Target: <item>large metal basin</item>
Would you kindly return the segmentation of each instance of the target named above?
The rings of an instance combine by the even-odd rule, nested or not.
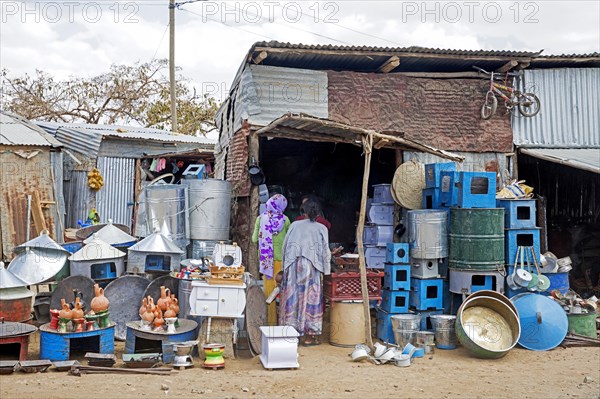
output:
[[[504,301],[493,297],[483,296],[477,296],[465,301],[457,313],[456,326],[457,336],[461,344],[465,347],[475,356],[481,358],[499,358],[505,356],[518,342],[521,332],[519,317]]]

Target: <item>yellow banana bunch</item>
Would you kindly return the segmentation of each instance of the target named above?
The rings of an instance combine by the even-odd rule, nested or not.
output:
[[[103,178],[100,172],[97,168],[95,168],[91,170],[93,171],[88,172],[87,177],[88,175],[88,184],[91,189],[96,191],[102,188],[104,184]]]

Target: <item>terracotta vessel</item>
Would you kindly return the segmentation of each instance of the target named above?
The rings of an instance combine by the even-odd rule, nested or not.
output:
[[[176,298],[174,294],[171,294],[171,301],[172,299],[171,307],[177,316],[178,313],[179,315],[180,308],[178,303],[178,299]]]
[[[86,331],[94,331],[95,329],[95,322],[92,320],[88,320],[90,321],[86,321]]]
[[[60,310],[58,309],[50,309],[51,319],[49,327],[51,329],[56,330],[58,329],[58,325],[59,319],[58,321]]]
[[[139,315],[142,316],[146,311],[148,304],[148,300],[147,298],[143,298],[142,303],[142,305],[139,310]]]
[[[82,309],[82,305],[79,297],[76,297],[75,303],[75,307],[72,311],[72,318],[75,319],[83,319],[84,315],[84,310]]]
[[[154,314],[155,318],[154,319],[155,330],[161,330],[164,323],[164,322],[162,310],[159,307],[156,312]]]
[[[157,302],[157,306],[164,312],[168,309],[171,303],[170,293],[170,289],[165,287],[166,286],[161,286],[161,296],[158,300]]]
[[[66,302],[64,298],[62,299],[61,300],[61,304],[62,308],[59,313],[59,318],[66,319],[71,319],[72,317],[72,312],[70,308]]]
[[[109,301],[104,295],[104,289],[100,288],[98,284],[94,284],[95,292],[95,296],[92,300],[90,305],[92,309],[97,313],[102,312],[107,310],[109,306]]]
[[[141,316],[142,319],[150,324],[154,321],[155,316],[154,313],[154,309],[155,307],[153,301],[151,297],[148,297],[146,302],[147,304],[145,311]]]
[[[74,319],[72,320],[75,325],[75,332],[84,332],[84,329],[85,319],[81,318],[77,319]]]
[[[176,316],[176,314],[174,310],[172,305],[164,314],[164,318],[175,318]]]

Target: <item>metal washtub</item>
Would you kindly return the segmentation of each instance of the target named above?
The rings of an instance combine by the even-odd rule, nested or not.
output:
[[[396,344],[403,348],[407,343],[415,344],[417,335],[420,329],[421,316],[418,314],[400,314],[398,315],[391,316],[391,322]]]
[[[431,315],[430,318],[434,332],[436,345],[438,349],[455,349],[457,345],[457,339],[455,327],[456,316],[443,314],[441,315]]]
[[[411,257],[419,259],[440,259],[448,256],[447,226],[448,214],[446,211],[432,210],[412,210],[408,212],[408,223],[409,241],[411,245],[410,253]]]
[[[229,239],[232,186],[230,182],[216,179],[206,179],[200,180],[191,179],[183,181],[189,186],[190,209],[189,215],[190,221],[190,236],[192,240],[220,241]]]

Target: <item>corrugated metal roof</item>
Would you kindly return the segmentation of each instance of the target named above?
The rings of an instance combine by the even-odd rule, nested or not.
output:
[[[53,147],[62,147],[61,143],[42,129],[25,119],[17,115],[0,110],[0,145],[15,146],[30,146]]]
[[[301,43],[297,44],[287,42],[271,41],[262,41],[254,44],[253,48],[267,47],[274,48],[297,49],[319,50],[342,51],[377,52],[415,53],[450,55],[466,55],[489,56],[522,57],[532,57],[541,54],[541,51],[537,52],[497,50],[475,50],[430,48],[420,46],[398,47],[357,46],[325,45],[306,45]]]
[[[525,154],[552,162],[562,164],[576,168],[586,170],[595,173],[600,173],[600,148],[586,149],[569,149],[547,148],[524,148],[519,151]]]
[[[74,123],[61,123],[36,121],[35,123],[53,135],[69,149],[94,156],[98,154],[103,138],[107,137],[111,138],[135,140],[149,140],[166,143],[179,143],[194,144],[205,147],[214,147],[216,141],[205,137],[199,137],[180,134],[175,134],[167,131],[142,127],[111,125],[78,124]]]
[[[515,111],[513,119],[513,135],[515,145],[523,147],[570,148],[600,147],[600,68],[568,68],[563,69],[525,70],[523,79],[519,84],[521,90],[532,91],[540,98],[541,108],[539,114],[533,117],[522,117]]]

